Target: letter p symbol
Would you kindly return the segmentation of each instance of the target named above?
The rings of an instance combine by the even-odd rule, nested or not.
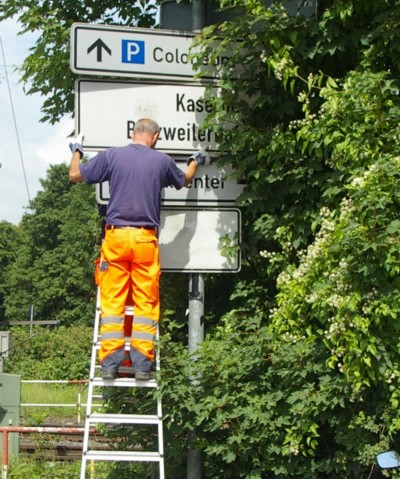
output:
[[[145,42],[138,40],[122,40],[122,63],[126,63],[143,64],[145,63]]]

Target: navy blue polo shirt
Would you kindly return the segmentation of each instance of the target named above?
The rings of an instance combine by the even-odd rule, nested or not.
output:
[[[185,181],[185,176],[183,171],[179,169],[173,159],[164,153],[155,150],[142,145],[133,143],[123,147],[111,148],[101,152],[86,163],[80,164],[80,172],[85,182],[91,184],[109,181],[110,198],[107,210],[106,223],[114,225],[127,225],[141,227],[158,227],[160,223],[160,214],[161,192],[164,187],[173,186],[178,189],[183,188]]]

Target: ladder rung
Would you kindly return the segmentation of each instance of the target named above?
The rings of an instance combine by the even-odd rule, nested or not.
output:
[[[133,378],[117,378],[113,380],[105,380],[96,377],[90,380],[94,386],[115,387],[140,387],[155,388],[157,387],[157,383],[155,379],[145,381],[141,380],[138,381]]]
[[[84,453],[87,459],[99,460],[108,461],[126,461],[149,462],[159,462],[162,460],[162,456],[157,452],[148,452],[126,451],[102,451],[92,450]]]
[[[144,415],[122,414],[110,414],[92,413],[88,418],[89,422],[95,424],[93,423],[126,424],[152,424],[156,425],[160,423],[161,419],[156,415]]]

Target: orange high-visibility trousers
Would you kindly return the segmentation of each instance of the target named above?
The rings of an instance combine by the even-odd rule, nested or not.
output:
[[[146,371],[150,369],[154,360],[154,342],[157,330],[160,311],[159,298],[159,281],[160,273],[159,250],[156,231],[143,228],[126,227],[122,228],[111,228],[106,231],[105,239],[102,245],[100,270],[101,338],[101,346],[99,356],[102,367],[106,370],[115,370],[123,360],[125,337],[124,329],[125,305],[134,303],[134,316],[131,337],[131,349],[130,353],[133,366],[136,371]]]

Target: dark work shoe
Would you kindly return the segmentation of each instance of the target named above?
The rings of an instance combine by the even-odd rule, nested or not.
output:
[[[135,379],[138,380],[146,381],[147,380],[155,379],[155,373],[152,371],[135,371]]]
[[[116,371],[109,370],[107,371],[102,370],[101,372],[101,376],[103,380],[114,380],[116,377]]]

